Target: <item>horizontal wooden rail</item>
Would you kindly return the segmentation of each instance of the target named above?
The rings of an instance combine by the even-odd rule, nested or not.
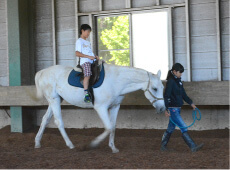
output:
[[[213,81],[211,82],[184,82],[184,86],[187,93],[189,97],[193,100],[196,105],[229,105],[229,81]],[[32,91],[36,91],[35,86],[12,86],[8,87],[2,86],[0,88],[0,106],[44,106],[48,105],[48,102],[44,99],[37,101],[35,101],[30,97],[29,92]],[[126,95],[126,96],[122,104],[123,105],[150,105],[150,103],[144,96],[144,95],[143,91],[137,91]],[[63,101],[62,105],[70,105],[70,104],[64,101]],[[165,86],[165,81],[164,84]]]

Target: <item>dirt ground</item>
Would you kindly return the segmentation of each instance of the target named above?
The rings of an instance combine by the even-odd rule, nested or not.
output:
[[[159,151],[161,138],[164,130],[139,130],[117,129],[116,132],[115,143],[120,152],[113,155],[108,145],[108,139],[101,144],[97,149],[91,150],[83,150],[82,148],[98,135],[103,132],[103,129],[66,129],[69,136],[76,148],[72,150],[67,148],[62,137],[57,129],[46,129],[41,142],[42,146],[40,149],[34,149],[34,138],[39,128],[35,128],[23,134],[10,132],[10,125],[0,130],[0,168],[27,168],[31,169],[33,168],[42,169],[46,168],[65,169],[118,169],[148,169],[187,168],[194,169],[198,168],[213,169],[229,169],[229,129],[221,130],[195,131],[190,131],[190,134],[197,144],[204,143],[203,149],[195,153],[191,153],[181,137],[180,131],[175,131],[170,140],[168,146],[171,150],[168,152],[163,152]]]

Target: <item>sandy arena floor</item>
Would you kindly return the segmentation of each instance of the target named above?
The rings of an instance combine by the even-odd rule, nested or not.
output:
[[[191,153],[189,149],[181,137],[181,133],[177,130],[172,136],[168,145],[170,152],[163,152],[159,151],[161,138],[164,130],[139,130],[117,129],[115,139],[115,143],[120,152],[116,154],[112,154],[111,150],[108,145],[108,139],[101,144],[97,149],[91,150],[83,150],[84,146],[89,143],[98,135],[103,132],[103,129],[66,129],[67,133],[72,141],[76,148],[72,150],[67,148],[62,137],[57,129],[46,129],[41,143],[42,147],[39,149],[34,149],[34,139],[38,129],[38,127],[23,134],[10,132],[10,125],[0,130],[0,168],[51,168],[62,169],[66,168],[81,169],[85,168],[90,169],[107,168],[130,169],[140,168],[144,169],[169,168],[197,168],[220,169],[222,168],[229,169],[229,129],[221,130],[195,131],[190,131],[190,134],[197,144],[204,143],[203,149],[195,153]]]

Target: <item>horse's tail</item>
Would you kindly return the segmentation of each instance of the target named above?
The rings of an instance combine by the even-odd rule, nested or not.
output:
[[[35,81],[36,91],[32,90],[33,89],[28,89],[27,92],[28,95],[30,96],[32,100],[37,101],[38,101],[43,98],[43,93],[41,87],[40,89],[39,81],[41,74],[41,72],[37,72],[39,73],[36,73],[35,77]]]
[[[35,83],[37,92],[35,97],[36,99],[40,99],[43,98],[43,92],[39,84],[39,80],[41,75],[41,72],[37,72],[39,73],[36,73],[35,78]]]

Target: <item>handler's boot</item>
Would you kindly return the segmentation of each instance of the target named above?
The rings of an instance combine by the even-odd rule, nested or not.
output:
[[[160,150],[161,148],[161,151],[168,151],[167,146],[167,144],[170,138],[171,134],[172,133],[168,133],[167,131],[165,132],[164,133],[162,137],[161,146]]]
[[[189,135],[188,132],[184,132],[182,135],[182,137],[187,145],[188,145],[192,152],[195,152],[202,148],[204,144],[203,143],[199,145],[196,145],[192,139]]]

